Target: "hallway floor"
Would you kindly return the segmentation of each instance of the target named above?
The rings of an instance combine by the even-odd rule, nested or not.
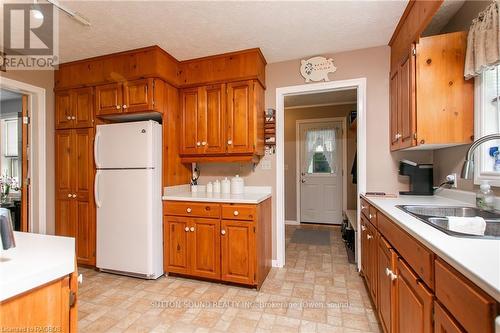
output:
[[[349,264],[339,227],[306,225],[296,226],[287,225],[286,230],[286,267],[281,269],[273,268],[269,274],[260,291],[233,286],[175,277],[165,277],[151,281],[97,272],[89,269],[80,268],[84,281],[79,291],[79,332],[274,332],[380,332],[379,326],[363,282],[354,265]],[[296,228],[330,231],[330,245],[319,246],[290,242]]]

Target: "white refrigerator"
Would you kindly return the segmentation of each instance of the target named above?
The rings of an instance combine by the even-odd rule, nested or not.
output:
[[[96,266],[103,271],[149,279],[155,279],[163,274],[162,228],[162,189],[161,185],[162,163],[162,126],[154,121],[142,121],[138,122],[97,125],[94,146],[96,170],[94,189],[97,219],[96,224]]]

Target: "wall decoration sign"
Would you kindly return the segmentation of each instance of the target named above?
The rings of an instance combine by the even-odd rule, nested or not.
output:
[[[301,74],[305,79],[306,82],[316,81],[329,81],[328,73],[334,73],[337,69],[333,63],[333,59],[331,58],[328,59],[320,56],[316,56],[306,60],[301,60],[301,64],[300,69]]]

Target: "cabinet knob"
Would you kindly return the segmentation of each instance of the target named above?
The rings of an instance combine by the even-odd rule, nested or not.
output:
[[[369,214],[369,219],[371,220],[374,216],[371,214]]]
[[[71,120],[73,118],[70,116],[65,117],[68,119],[66,120]]]
[[[367,230],[365,229],[367,228],[363,225],[361,225],[362,232],[363,231]]]
[[[390,268],[386,268],[385,271],[386,276],[389,276],[391,272],[392,271],[388,269]]]
[[[118,110],[122,108],[121,107],[120,105],[116,105],[116,109]]]
[[[184,229],[187,233],[189,231],[189,227],[185,227]]]
[[[236,210],[233,212],[234,216],[238,216],[239,214],[240,213]]]
[[[199,146],[202,144],[199,142],[198,141],[196,145]]]
[[[191,232],[194,232],[195,230],[194,226],[193,228],[192,226],[190,229]]]
[[[122,109],[126,109],[127,107],[128,106],[124,104],[122,107],[124,108]]]
[[[205,146],[207,144],[204,140],[201,144],[203,145],[201,146]]]
[[[75,194],[73,194],[72,197],[75,198],[78,196]]]
[[[192,211],[192,209],[191,208],[187,208],[186,211],[187,213],[191,213]]]
[[[68,194],[68,198],[71,198],[72,196],[72,194]]]
[[[225,230],[221,230],[221,234],[224,235],[226,234],[226,231]]]
[[[76,116],[72,116],[72,118],[71,116],[72,120],[76,120]]]
[[[373,238],[373,236],[369,234],[367,234],[367,239],[369,240]]]
[[[232,140],[228,140],[227,143],[228,145],[232,145]]]
[[[368,206],[361,205],[361,210],[365,210],[367,207]]]

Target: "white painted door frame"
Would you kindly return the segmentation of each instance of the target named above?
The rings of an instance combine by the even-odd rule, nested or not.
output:
[[[347,210],[347,175],[347,138],[346,117],[332,117],[330,118],[326,118],[306,119],[296,120],[296,189],[296,219],[297,224],[300,224],[300,202],[301,198],[300,191],[301,168],[300,153],[300,146],[302,143],[300,139],[300,124],[315,123],[334,122],[341,123],[342,135],[342,205],[342,209]]]
[[[273,236],[276,244],[276,260],[273,260],[273,266],[278,267],[283,267],[285,263],[285,245],[284,184],[284,114],[285,110],[284,105],[284,100],[285,96],[295,95],[350,89],[357,88],[357,199],[359,208],[359,194],[366,191],[366,78],[358,78],[349,80],[333,81],[276,88],[276,213],[275,226],[276,234]],[[359,225],[360,212],[358,209],[357,216],[358,230],[360,230]],[[360,262],[360,255],[358,250],[358,266]],[[358,245],[360,241],[358,233],[357,240]]]
[[[30,145],[28,175],[31,180],[31,187],[29,205],[29,230],[32,232],[36,231],[37,233],[46,234],[46,187],[46,89],[0,76],[0,88],[6,89],[26,95],[28,95],[28,106],[30,113],[31,126],[29,126]]]

